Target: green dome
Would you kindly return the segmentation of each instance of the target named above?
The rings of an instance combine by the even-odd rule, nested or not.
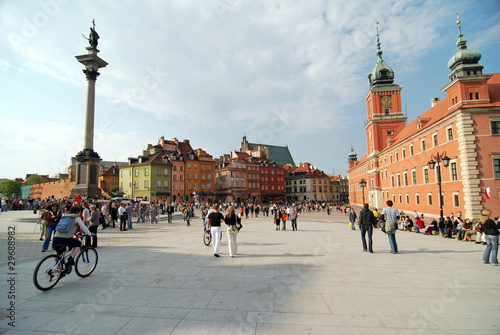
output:
[[[460,20],[457,21],[458,27],[458,36],[456,44],[457,50],[455,54],[451,58],[448,63],[448,67],[452,72],[448,76],[452,81],[458,77],[468,76],[473,75],[480,75],[482,72],[483,66],[478,63],[481,58],[481,54],[475,50],[471,50],[467,49],[466,40],[463,36],[460,25]]]
[[[377,57],[377,61],[375,66],[372,72],[368,76],[370,87],[385,86],[389,86],[387,85],[393,86],[394,78],[394,72],[387,64],[382,58],[383,51],[381,49],[381,45],[378,31],[377,27],[377,51],[376,53]]]
[[[457,51],[451,58],[448,63],[448,67],[453,70],[456,65],[461,63],[464,64],[477,64],[481,58],[481,54],[475,50],[471,50],[467,49],[466,41],[461,32],[460,25],[459,28],[459,33],[456,45],[457,45]]]

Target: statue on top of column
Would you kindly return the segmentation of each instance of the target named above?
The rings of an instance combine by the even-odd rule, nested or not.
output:
[[[93,19],[92,24],[93,22],[93,27],[90,28],[90,31],[89,38],[87,38],[84,36],[85,39],[87,39],[92,47],[95,48],[97,47],[98,43],[99,36],[95,29],[95,19]]]

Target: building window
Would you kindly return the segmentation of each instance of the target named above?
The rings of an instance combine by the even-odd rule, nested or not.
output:
[[[405,149],[404,147],[402,150],[402,158],[405,159],[406,158]]]
[[[149,168],[145,168],[145,176],[148,176],[149,174]]]
[[[161,188],[161,180],[157,180],[157,187],[160,188]]]
[[[149,187],[149,182],[150,181],[146,180],[144,182],[144,187],[147,188]]]
[[[157,176],[161,176],[161,168],[157,168]]]
[[[387,179],[388,178],[387,169],[385,169],[385,179]]]
[[[450,165],[451,180],[453,181],[457,181],[458,179],[457,167],[457,163],[456,162],[452,162]]]
[[[392,153],[389,157],[390,158],[390,162],[392,165],[393,162]]]
[[[135,175],[136,177],[139,176],[139,170],[137,169],[135,169]]]
[[[199,179],[197,177],[197,173],[194,173],[193,175],[193,179]]]
[[[111,177],[111,182],[114,182],[115,181],[115,177]]]
[[[187,165],[187,168],[191,168],[191,164],[189,162]]]
[[[439,135],[435,134],[433,136],[433,146],[436,147],[438,146],[438,136]]]
[[[428,205],[431,206],[432,206],[432,194],[430,193],[427,194],[428,201]]]
[[[453,206],[456,207],[460,207],[460,205],[459,192],[453,192]]]
[[[425,151],[426,150],[426,146],[425,139],[422,139],[421,142],[421,151]]]
[[[495,157],[493,158],[494,174],[494,178],[500,178],[500,159],[499,157]]]
[[[395,152],[395,157],[396,163],[399,159],[399,157],[398,152]]]
[[[417,185],[416,170],[413,170],[412,173],[412,183],[413,185]]]
[[[168,180],[164,180],[164,187],[167,188],[169,187],[169,181]]]
[[[408,193],[406,195],[406,204],[409,204],[410,202],[410,197]]]
[[[408,186],[408,176],[407,172],[404,172],[403,177],[404,175],[404,186]]]
[[[390,108],[385,108],[384,110],[384,114],[387,115],[391,114],[390,113]]]
[[[428,169],[426,168],[423,169],[424,175],[424,182],[425,184],[429,184],[429,178]]]
[[[394,195],[393,193],[392,198],[393,203],[396,203],[395,194]]]
[[[134,184],[134,188],[138,188],[138,181],[135,181]]]
[[[402,201],[402,195],[400,194],[398,196],[399,202],[401,205]]]
[[[453,139],[453,129],[454,128],[451,127],[447,128],[447,133],[448,141],[452,141]]]
[[[415,195],[415,199],[416,205],[419,205],[420,203],[420,198],[418,193],[416,194]]]
[[[164,169],[163,174],[164,176],[168,176],[168,169]]]
[[[394,187],[394,175],[391,175],[391,187]]]
[[[397,184],[399,188],[401,185],[401,180],[399,172],[397,175]]]
[[[491,134],[494,135],[500,135],[500,121],[494,120],[495,121],[491,121]]]
[[[410,146],[410,156],[413,156],[414,154],[413,144],[411,145]]]
[[[386,130],[386,135],[390,136],[393,135],[393,131],[392,130],[388,130],[387,132]]]
[[[187,173],[187,179],[191,179],[191,173]]]

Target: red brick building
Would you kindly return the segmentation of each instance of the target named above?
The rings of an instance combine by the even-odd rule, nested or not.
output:
[[[367,123],[365,127],[368,153],[358,160],[353,149],[349,156],[349,197],[352,204],[361,205],[365,193],[365,202],[376,208],[382,208],[389,199],[393,201],[397,209],[411,212],[415,210],[428,216],[439,217],[441,202],[444,216],[461,212],[464,218],[479,219],[482,208],[492,209],[495,216],[500,214],[500,73],[483,74],[483,66],[478,63],[482,55],[477,51],[468,49],[458,21],[457,51],[447,64],[450,69],[449,82],[442,90],[447,96],[443,99],[431,99],[431,108],[408,124],[401,109],[401,87],[394,83],[394,71],[383,61],[379,38],[377,33],[377,62],[373,72],[369,75],[370,89],[365,99],[367,108]],[[439,193],[439,176],[441,176],[441,200]],[[366,187],[361,187],[360,180],[366,180]],[[439,162],[433,167],[430,161]]]

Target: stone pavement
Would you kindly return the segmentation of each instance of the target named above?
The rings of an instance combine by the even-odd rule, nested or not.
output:
[[[27,212],[8,212],[0,214],[1,249],[0,274],[0,333],[13,334],[270,334],[282,333],[291,334],[500,334],[500,289],[500,267],[482,264],[481,259],[485,246],[420,234],[398,231],[397,236],[400,254],[391,255],[387,237],[378,230],[374,232],[374,255],[362,251],[359,231],[350,231],[344,217],[323,213],[304,213],[299,218],[297,231],[275,231],[271,218],[253,218],[243,221],[244,228],[238,236],[238,256],[230,258],[227,252],[227,237],[224,233],[220,259],[213,257],[213,249],[202,244],[202,219],[196,219],[189,228],[181,219],[171,224],[135,224],[134,231],[122,232],[111,229],[99,230],[99,265],[89,278],[79,278],[74,273],[62,279],[55,288],[47,292],[39,292],[32,283],[32,272],[39,259],[47,254],[40,253],[39,231],[34,233],[34,215]],[[13,287],[8,282],[6,230],[9,225],[16,225],[16,264]],[[15,302],[15,328],[9,326],[8,307]],[[16,298],[8,298],[13,289]]]

